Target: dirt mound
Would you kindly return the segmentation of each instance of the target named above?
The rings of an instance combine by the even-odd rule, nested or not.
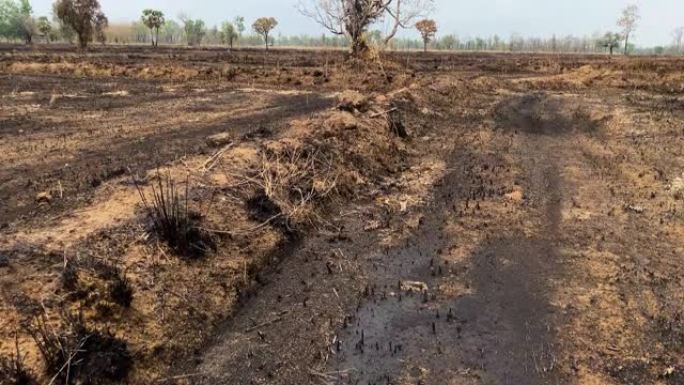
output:
[[[585,89],[598,82],[605,83],[614,83],[624,75],[620,72],[613,69],[602,69],[596,68],[590,65],[585,65],[561,74],[541,77],[517,79],[513,81],[514,85],[522,86],[526,89]]]
[[[647,63],[642,66],[637,62],[630,61],[620,65],[586,65],[555,75],[527,78],[513,79],[512,84],[521,90],[584,90],[594,87],[605,87],[631,89],[639,89],[657,92],[672,93],[680,93],[684,91],[684,75],[681,70],[673,66],[659,66],[652,63]]]
[[[3,70],[9,73],[18,74],[39,74],[70,75],[78,77],[131,77],[145,80],[152,79],[189,80],[197,77],[201,74],[200,70],[176,65],[166,66],[122,65],[110,63],[86,62],[88,61],[76,62],[66,62],[47,63],[31,62],[15,62],[8,65]]]
[[[338,197],[352,198],[367,195],[369,187],[385,176],[399,170],[405,155],[405,144],[402,135],[397,135],[395,127],[401,122],[394,114],[397,110],[390,107],[390,102],[385,99],[384,103],[371,99],[353,91],[345,91],[339,95],[338,110],[333,110],[308,120],[293,122],[288,133],[283,138],[263,141],[258,148],[258,157],[260,161],[242,170],[242,178],[252,184],[259,193],[258,206],[267,208],[259,211],[259,219],[265,221],[282,217],[286,218],[288,226],[295,228],[323,223],[319,210]],[[240,174],[240,169],[232,172]]]

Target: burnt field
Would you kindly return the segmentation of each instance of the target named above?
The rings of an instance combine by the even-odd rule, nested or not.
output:
[[[83,54],[65,46],[0,47],[0,378],[35,378],[39,383],[356,384],[684,384],[684,61],[672,58],[518,54],[466,54],[389,52],[369,63],[349,62],[344,51],[220,49],[96,47]]]

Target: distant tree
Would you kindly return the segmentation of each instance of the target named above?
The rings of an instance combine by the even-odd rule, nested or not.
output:
[[[178,43],[183,39],[184,31],[180,24],[173,20],[166,20],[166,21],[160,32],[162,41],[168,44],[173,44]]]
[[[234,24],[230,22],[224,22],[221,26],[221,30],[220,34],[221,38],[221,42],[224,44],[229,44],[230,48],[233,49],[233,43],[238,37],[238,33]]]
[[[351,44],[351,53],[354,58],[361,58],[367,51],[368,47],[365,41],[364,36],[369,26],[383,16],[392,2],[392,0],[306,0],[308,4],[302,2],[299,6],[300,13],[311,18],[323,27],[335,35],[346,36]]]
[[[12,0],[0,0],[0,37],[11,40],[18,39],[23,39],[26,44],[31,44],[33,36],[36,32],[36,22],[32,16],[32,8],[28,0],[22,0],[18,1]]]
[[[245,32],[246,28],[245,23],[245,18],[241,16],[236,16],[233,21],[233,23],[237,32],[239,38],[243,36],[241,35]]]
[[[399,29],[400,28],[409,29],[418,18],[427,16],[435,9],[434,0],[394,0],[394,4],[387,7],[387,13],[392,22],[392,27],[390,31],[384,38],[384,45],[388,46],[391,41],[396,35]]]
[[[607,32],[604,36],[600,39],[599,44],[603,47],[609,50],[611,56],[615,49],[620,47],[621,39],[622,41],[622,36],[618,33]]]
[[[186,38],[188,45],[193,46],[201,44],[202,40],[206,34],[205,22],[199,19],[195,20],[183,16],[181,20],[184,24],[184,30]]]
[[[622,36],[624,39],[624,54],[627,55],[628,53],[629,41],[630,37],[636,29],[639,18],[639,9],[637,5],[631,5],[623,9],[621,17],[618,20],[617,25],[621,28],[622,32]]]
[[[33,37],[36,33],[37,29],[35,20],[32,15],[33,12],[32,7],[29,2],[29,0],[20,0],[20,13],[18,22],[19,28],[24,38],[25,44],[31,44]]]
[[[265,42],[266,50],[268,50],[269,42],[269,35],[272,30],[279,24],[276,19],[272,17],[263,17],[258,19],[254,22],[252,27],[254,31],[258,34],[262,36]]]
[[[50,43],[50,39],[52,32],[52,25],[50,21],[47,17],[43,16],[38,18],[36,23],[36,27],[41,36],[43,36],[43,37],[47,43]]]
[[[430,19],[425,19],[416,23],[415,28],[420,32],[424,45],[424,52],[427,52],[427,47],[429,42],[434,38],[437,31],[437,25],[435,21]]]
[[[18,5],[14,1],[10,0],[0,0],[0,38],[11,39],[17,38],[17,31],[18,33],[16,22],[18,18],[20,13]]]
[[[53,4],[53,21],[58,27],[55,33],[56,35],[52,40],[56,40],[60,39],[67,42],[72,43],[76,38],[76,33],[74,29],[63,21],[58,18],[56,12],[55,4]]]
[[[221,33],[216,25],[215,25],[209,29],[208,30],[206,36],[207,39],[210,44],[217,44],[221,43]]]
[[[143,24],[149,28],[152,36],[152,47],[158,47],[159,33],[160,29],[165,23],[165,18],[163,12],[159,10],[149,9],[144,9],[141,19]]]
[[[680,53],[682,50],[682,45],[684,42],[684,27],[679,27],[673,31],[673,41],[676,52]]]
[[[98,0],[56,0],[54,6],[55,16],[74,31],[78,39],[80,48],[86,48],[88,44],[93,39],[93,35],[97,32],[103,33],[104,29],[107,25],[107,18],[101,10]]]
[[[456,47],[457,43],[457,39],[454,35],[450,34],[452,35],[447,35],[441,38],[440,41],[440,45],[442,49],[451,50],[452,50]]]

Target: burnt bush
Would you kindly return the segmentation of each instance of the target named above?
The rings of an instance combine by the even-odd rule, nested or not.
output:
[[[73,291],[77,290],[78,284],[78,267],[76,263],[71,260],[67,260],[65,264],[62,272],[60,277],[62,288],[68,291]]]
[[[109,286],[109,297],[117,304],[125,308],[129,308],[132,302],[133,298],[133,289],[128,279],[125,275],[117,275],[113,281]]]
[[[152,185],[151,201],[137,184],[138,190],[141,200],[151,222],[151,228],[158,238],[166,243],[169,247],[182,256],[195,259],[203,256],[216,247],[210,236],[200,228],[202,216],[189,210],[189,184],[186,179],[185,194],[181,195],[176,184],[169,176],[164,177],[158,176],[156,184]]]
[[[61,276],[62,288],[70,293],[69,297],[73,300],[84,300],[89,301],[106,299],[124,308],[129,308],[133,299],[133,288],[125,273],[117,266],[109,262],[90,257],[78,261],[72,260],[67,261]],[[79,278],[80,274],[90,278],[90,283],[84,282]]]
[[[89,329],[85,324],[81,316],[63,312],[61,316],[61,324],[59,328],[54,328],[48,323],[47,318],[44,314],[33,319],[25,328],[35,342],[44,361],[46,373],[60,382],[69,385],[73,384],[96,385],[125,380],[133,364],[133,360],[125,341],[117,338],[110,333]]]

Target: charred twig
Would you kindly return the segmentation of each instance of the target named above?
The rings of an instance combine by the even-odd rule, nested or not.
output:
[[[395,107],[388,110],[381,111],[370,115],[369,117],[371,118],[375,118],[384,115],[394,112],[398,110],[396,107]]]
[[[197,372],[199,373],[194,373],[179,375],[168,377],[161,379],[156,380],[156,383],[163,383],[171,381],[175,381],[189,378],[203,376],[207,374],[203,372]]]
[[[290,311],[283,311],[275,318],[257,325],[251,327],[246,329],[244,333],[249,333],[256,330],[269,325],[279,322],[283,320],[283,316],[287,315]]]

